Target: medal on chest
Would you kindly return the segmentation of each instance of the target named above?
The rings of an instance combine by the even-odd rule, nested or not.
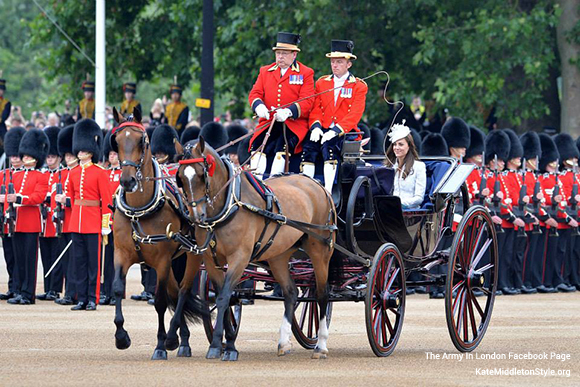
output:
[[[343,87],[341,90],[340,94],[341,98],[352,98],[352,88],[348,88]]]
[[[289,78],[289,84],[294,85],[302,85],[303,83],[303,75],[297,74],[299,75],[290,75]]]

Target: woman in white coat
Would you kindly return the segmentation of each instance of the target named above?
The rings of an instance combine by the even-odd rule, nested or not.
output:
[[[426,187],[426,168],[424,163],[418,160],[420,159],[409,128],[403,124],[394,125],[388,135],[391,143],[387,150],[385,164],[395,169],[394,190],[393,195],[400,197],[403,209],[420,207],[424,198]]]

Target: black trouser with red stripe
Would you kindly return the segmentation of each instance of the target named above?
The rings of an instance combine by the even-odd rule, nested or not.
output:
[[[99,234],[95,233],[88,234],[72,233],[72,254],[71,258],[75,261],[75,275],[77,296],[78,302],[98,302],[100,282],[100,257]]]
[[[15,293],[16,289],[14,285],[14,270],[15,264],[13,246],[12,237],[2,236],[3,249],[4,257],[8,274],[8,293]]]
[[[72,248],[72,244],[63,255],[60,265],[61,264],[63,269],[65,282],[65,296],[72,299],[76,299],[76,282],[75,275],[76,271],[75,264],[75,260],[71,258],[73,257]],[[61,238],[59,238],[61,241],[61,248],[59,254],[60,255],[64,250],[68,244],[68,243],[72,241],[72,233],[63,233]]]
[[[558,250],[558,245],[563,242],[561,238],[563,230],[558,230],[559,236],[551,236],[550,229],[546,229],[544,238],[545,242],[544,255],[543,253],[542,278],[542,283],[547,287],[551,287],[556,286],[559,284],[554,284],[555,270],[557,266],[561,266],[561,262],[559,265]]]
[[[513,228],[503,228],[504,232],[497,235],[498,243],[498,259],[499,263],[498,272],[498,289],[508,288],[512,287],[511,277],[514,241],[515,233]]]
[[[51,237],[40,237],[39,239],[40,249],[44,275],[52,266],[58,257],[63,248],[61,240],[63,238]],[[51,273],[47,278],[44,278],[44,292],[52,291],[59,293],[62,291],[63,283],[63,267],[60,261],[54,268]]]
[[[544,234],[535,234],[531,231],[527,231],[528,243],[525,250],[523,268],[523,273],[524,285],[527,287],[536,288],[542,284],[542,270],[544,246]]]
[[[15,292],[32,301],[35,297],[35,293],[37,270],[38,248],[39,233],[30,233],[16,232],[12,238],[15,261]]]
[[[510,286],[516,289],[520,289],[524,286],[523,279],[523,272],[524,256],[526,251],[526,247],[528,243],[528,238],[526,233],[522,237],[518,232],[518,230],[514,230],[514,239],[512,259],[511,264],[511,268],[508,279]]]

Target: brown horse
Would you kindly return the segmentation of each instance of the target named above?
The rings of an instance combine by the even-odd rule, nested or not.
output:
[[[332,255],[335,238],[336,211],[333,203],[326,191],[317,181],[303,175],[286,175],[268,179],[267,183],[276,196],[279,207],[274,206],[273,213],[283,214],[287,222],[278,218],[269,221],[256,213],[256,209],[264,209],[266,205],[260,194],[252,186],[247,177],[242,176],[234,180],[232,184],[240,184],[240,196],[233,199],[228,189],[222,189],[230,180],[233,169],[200,137],[199,142],[186,144],[177,177],[188,202],[190,221],[196,225],[195,236],[197,241],[207,240],[208,233],[213,233],[213,246],[203,253],[203,260],[209,276],[219,292],[216,302],[218,312],[212,341],[205,357],[209,359],[220,358],[227,361],[237,361],[238,353],[235,347],[235,335],[230,324],[229,308],[231,294],[251,260],[257,256],[257,261],[266,261],[283,291],[285,309],[278,346],[278,355],[284,355],[290,352],[291,323],[297,299],[297,289],[289,271],[289,259],[298,248],[302,248],[310,257],[316,277],[317,300],[320,311],[320,320],[317,344],[312,358],[325,358],[328,353],[326,342],[328,337],[326,314],[328,299],[327,285],[329,262]],[[238,211],[222,223],[219,219],[226,209],[238,206]],[[262,254],[258,254],[257,241],[261,241],[261,248],[270,245]],[[293,221],[303,222],[301,230],[289,225],[297,223]],[[225,350],[221,350],[224,327],[226,340]],[[225,279],[222,269],[226,264],[227,268]]]
[[[168,338],[165,330],[164,317],[167,308],[175,309],[179,296],[180,310],[191,321],[198,322],[205,311],[204,307],[191,293],[194,278],[200,265],[201,259],[198,255],[188,254],[186,272],[182,282],[178,285],[171,269],[171,262],[180,245],[166,237],[166,231],[179,232],[180,217],[175,210],[177,198],[164,188],[164,181],[154,177],[159,177],[160,170],[152,158],[148,137],[141,123],[141,114],[138,110],[134,111],[133,121],[126,121],[114,108],[114,118],[119,124],[111,137],[111,148],[118,152],[122,173],[120,179],[120,189],[116,202],[117,207],[114,216],[114,230],[115,242],[114,259],[115,273],[113,287],[117,302],[114,322],[117,328],[115,335],[117,349],[127,349],[131,343],[128,333],[123,327],[122,298],[125,292],[127,272],[131,265],[142,262],[155,269],[157,276],[157,288],[155,296],[155,306],[158,316],[157,345],[152,356],[152,360],[167,360],[167,349],[174,350],[180,345],[176,336]],[[179,347],[178,356],[190,357],[191,353],[187,323],[180,319],[181,346]]]

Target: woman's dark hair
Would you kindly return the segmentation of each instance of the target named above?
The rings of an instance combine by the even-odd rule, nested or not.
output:
[[[403,179],[405,179],[409,175],[414,164],[414,161],[419,159],[418,153],[411,134],[410,134],[403,138],[409,146],[409,151],[405,157],[403,166],[399,166],[399,170],[401,170]],[[384,164],[390,167],[393,167],[396,161],[396,157],[394,153],[393,147],[393,143],[391,143],[388,148],[386,154],[386,158]]]

